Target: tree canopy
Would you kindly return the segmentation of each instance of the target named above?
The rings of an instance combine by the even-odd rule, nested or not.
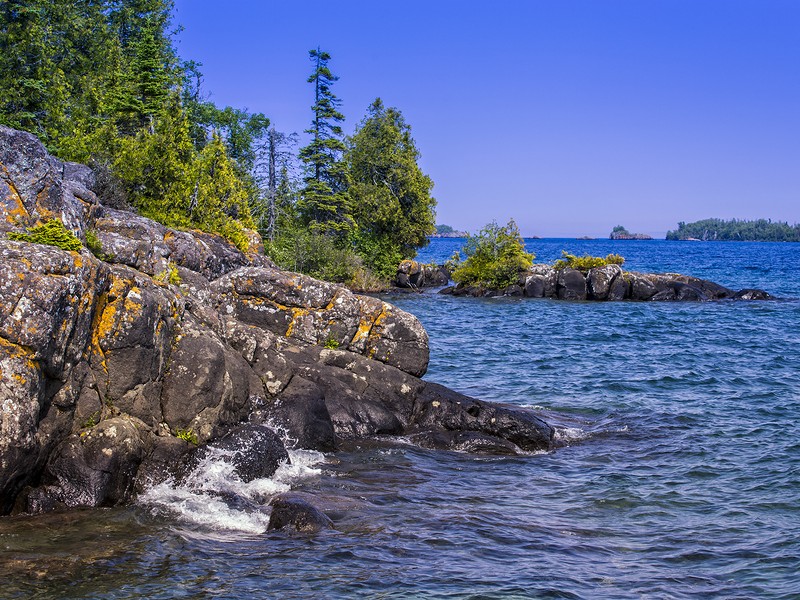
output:
[[[353,136],[348,139],[345,159],[350,183],[350,202],[357,227],[356,236],[356,248],[375,272],[388,276],[402,259],[415,257],[417,248],[424,246],[428,241],[427,236],[435,232],[435,200],[431,195],[432,181],[418,166],[419,152],[411,135],[411,129],[398,109],[385,107],[379,98],[372,103]]]
[[[679,222],[677,230],[669,231],[666,236],[666,240],[677,240],[696,239],[708,241],[800,241],[800,224],[790,225],[786,222],[774,222],[768,219],[748,220],[733,219],[729,220],[715,219],[705,219],[691,223]]]

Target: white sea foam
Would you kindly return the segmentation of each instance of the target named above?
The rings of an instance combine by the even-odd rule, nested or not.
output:
[[[318,475],[321,471],[318,465],[326,459],[322,453],[308,450],[288,450],[290,462],[282,464],[271,478],[263,478],[245,482],[238,477],[229,459],[231,452],[211,448],[208,454],[179,486],[170,480],[152,487],[139,497],[140,504],[150,507],[156,513],[165,513],[184,522],[217,532],[223,531],[253,533],[263,533],[267,528],[269,517],[263,509],[272,496],[290,490],[293,485],[304,479]],[[226,502],[223,497],[238,498],[239,502]]]
[[[585,440],[591,435],[581,428],[571,427],[555,427],[554,440],[558,442],[567,443]]]

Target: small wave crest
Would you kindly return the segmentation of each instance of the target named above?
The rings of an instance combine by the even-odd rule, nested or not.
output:
[[[318,465],[326,460],[322,453],[308,450],[288,450],[290,462],[281,464],[273,476],[244,482],[238,476],[230,459],[232,452],[212,448],[180,484],[170,479],[147,489],[138,499],[139,504],[149,508],[154,515],[164,515],[213,532],[239,532],[257,534],[267,531],[269,516],[266,506],[274,495],[289,491],[295,483],[320,474],[321,470]]]

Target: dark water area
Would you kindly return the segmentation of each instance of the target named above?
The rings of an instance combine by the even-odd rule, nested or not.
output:
[[[707,278],[732,288],[761,287],[781,299],[767,302],[667,303],[602,303],[500,298],[456,298],[429,293],[389,295],[386,299],[419,316],[430,336],[431,364],[426,378],[483,399],[533,407],[558,428],[559,448],[550,453],[516,457],[489,457],[423,450],[399,440],[367,442],[331,455],[294,451],[293,463],[271,479],[241,484],[223,462],[205,465],[202,479],[192,488],[155,487],[134,507],[0,520],[0,597],[15,598],[752,598],[800,599],[800,244],[529,240],[529,247],[543,263],[558,258],[562,249],[578,254],[622,253],[630,270],[676,272]],[[255,509],[230,508],[205,492],[231,489],[256,501],[288,488],[316,494],[338,529],[313,535],[266,532],[267,515]],[[438,262],[450,256],[459,240],[434,240],[419,259]]]

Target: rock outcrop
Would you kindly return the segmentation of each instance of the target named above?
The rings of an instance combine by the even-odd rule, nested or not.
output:
[[[772,298],[766,291],[755,289],[745,289],[738,292],[707,280],[673,273],[653,274],[623,271],[617,264],[593,268],[584,273],[572,268],[557,269],[550,265],[538,264],[520,274],[519,282],[502,289],[489,289],[462,284],[442,289],[440,293],[461,296],[523,296],[533,298],[546,298],[566,300],[616,301],[621,300],[644,301],[707,301],[728,299],[733,300],[764,300]]]
[[[395,280],[395,285],[400,288],[406,288],[417,289],[427,287],[442,287],[447,285],[450,280],[450,272],[444,265],[435,265],[425,264],[412,260],[404,260],[399,264]]]
[[[0,513],[42,511],[62,507],[115,505],[130,502],[137,492],[173,473],[200,447],[240,448],[244,438],[259,442],[254,462],[241,457],[236,464],[246,478],[268,473],[283,456],[273,437],[255,426],[278,427],[299,447],[333,451],[345,440],[386,434],[418,436],[429,447],[516,452],[551,448],[553,429],[528,411],[481,402],[419,379],[428,367],[428,337],[416,318],[379,299],[356,295],[341,287],[280,270],[259,251],[257,236],[249,252],[241,252],[215,235],[171,229],[130,212],[111,209],[93,191],[93,174],[89,168],[51,158],[34,136],[0,126]],[[21,231],[49,219],[59,219],[84,242],[88,231],[100,241],[98,255],[6,239],[4,232]],[[297,516],[287,520],[302,529]]]

